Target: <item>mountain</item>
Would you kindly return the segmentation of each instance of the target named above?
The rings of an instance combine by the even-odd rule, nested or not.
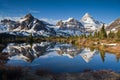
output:
[[[70,18],[67,20],[62,21],[62,20],[58,22],[57,22],[56,26],[58,26],[62,29],[66,28],[71,29],[78,28],[82,28],[83,26],[80,22],[73,18]]]
[[[102,27],[103,23],[94,19],[89,13],[86,13],[81,19],[80,21],[77,20],[73,18],[69,18],[68,20],[62,20],[58,21],[56,25],[59,29],[61,31],[66,33],[70,33],[69,34],[74,36],[75,35],[79,35],[83,34],[87,32],[93,32],[98,30]]]
[[[120,30],[120,18],[119,18],[115,20],[114,20],[111,24],[106,27],[106,30],[108,31],[112,30],[110,31],[116,31]]]
[[[59,31],[67,33],[73,36],[76,35],[81,35],[84,31],[84,26],[81,24],[82,23],[77,20],[73,18],[68,18],[68,20],[61,20],[57,22],[56,27],[60,28],[59,29]]]
[[[20,26],[18,27],[19,28],[15,30],[19,30],[19,29],[25,31],[27,30],[27,32],[34,33],[36,33],[40,35],[45,35],[43,36],[47,35],[45,36],[51,36],[52,34],[52,36],[56,34],[54,30],[54,29],[51,28],[46,25],[49,25],[44,22],[45,21],[38,20],[38,19],[33,17],[31,14],[27,14],[24,18],[22,18],[19,20]]]
[[[3,19],[5,20],[1,20],[1,26],[4,25],[2,26],[6,26],[7,30],[6,28],[6,31],[10,31],[16,28],[18,28],[16,27],[20,24],[12,20],[8,19]]]
[[[7,30],[7,26],[5,26],[1,24],[0,25],[0,33],[6,32]]]
[[[8,19],[1,20],[1,26],[6,26],[7,29],[5,30],[7,30],[11,33],[10,34],[18,35],[16,34],[21,34],[26,35],[27,33],[27,37],[31,32],[34,36],[35,35],[50,36],[54,36],[56,33],[53,28],[51,28],[46,25],[49,25],[44,22],[45,21],[38,20],[38,19],[33,17],[31,14],[27,14],[27,15],[17,21],[7,20]]]
[[[89,32],[92,32],[96,30],[101,27],[103,23],[96,20],[88,13],[87,13],[81,18],[80,22],[84,25],[85,30]]]
[[[21,18],[17,21],[15,21],[8,19],[1,20],[0,25],[0,34],[3,33],[5,33],[17,36],[28,36],[32,33],[33,36],[35,37],[39,37],[44,36],[42,37],[57,36],[74,36],[83,34],[87,32],[93,32],[101,28],[101,27],[103,23],[96,20],[92,17],[91,16],[91,15],[87,13],[83,16],[81,20],[79,21],[74,18],[69,18],[66,20],[61,20],[56,23],[56,25],[51,24],[42,20],[40,20],[32,16],[32,14],[28,13],[30,14],[28,14]]]

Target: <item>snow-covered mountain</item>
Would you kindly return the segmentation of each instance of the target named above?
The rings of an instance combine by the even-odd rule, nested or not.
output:
[[[96,20],[88,13],[87,13],[81,18],[80,22],[84,25],[85,30],[89,32],[92,32],[100,28],[103,24],[103,23]]]
[[[77,20],[73,18],[68,18],[68,20],[61,20],[57,22],[56,27],[60,28],[59,29],[59,31],[67,33],[74,36],[75,35],[81,35],[84,31],[84,26],[81,24],[82,23]]]
[[[40,20],[34,17],[30,14],[28,14],[25,16],[16,21],[11,20],[7,19],[1,20],[0,25],[0,33],[5,33],[14,35],[29,36],[32,32],[33,36],[42,36],[46,37],[53,36],[72,36],[84,34],[86,32],[93,32],[101,28],[101,27],[103,23],[96,20],[87,13],[82,17],[83,18],[79,21],[74,18],[69,18],[66,20],[61,20],[56,23],[56,25],[54,25],[50,23],[46,22],[42,20]]]
[[[7,26],[0,24],[0,33],[6,32],[7,30]]]
[[[60,31],[61,30],[63,32],[64,32],[68,33],[72,35],[72,34],[75,35],[80,35],[85,33],[86,32],[93,32],[98,30],[102,27],[103,23],[94,19],[89,13],[86,13],[81,19],[80,21],[77,20],[73,18],[69,18],[68,20],[59,20],[61,21],[57,22],[56,27],[58,27]]]
[[[18,27],[19,23],[18,23],[15,21],[8,19],[3,19],[5,20],[1,20],[0,24],[1,22],[1,26],[6,26],[7,30],[6,28],[6,31],[11,31],[16,28]]]
[[[62,29],[66,29],[64,28],[70,29],[79,28],[83,28],[83,25],[77,20],[73,18],[68,18],[68,20],[63,20],[62,22],[62,20],[58,22],[57,22],[56,26],[58,26]]]
[[[8,19],[1,20],[1,26],[5,26],[6,26],[7,29],[6,30],[15,35],[22,33],[21,34],[27,33],[29,35],[31,33],[35,34],[36,35],[49,36],[53,35],[52,36],[56,34],[56,31],[55,33],[54,29],[51,28],[46,25],[50,25],[44,22],[45,21],[38,20],[38,19],[33,17],[31,14],[27,14],[27,15],[17,21],[7,20]],[[4,27],[3,28],[1,27],[3,30]]]

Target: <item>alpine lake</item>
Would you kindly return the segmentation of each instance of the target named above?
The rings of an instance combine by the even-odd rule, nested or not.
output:
[[[30,45],[31,44],[25,43],[9,43],[5,45],[6,46],[0,48],[0,53],[7,55],[8,55],[8,59],[4,61],[5,66],[6,65],[13,66],[17,66],[28,67],[34,70],[38,70],[36,69],[48,71],[54,73],[78,73],[83,71],[87,69],[87,70],[91,69],[89,70],[114,70],[112,71],[120,72],[120,56],[118,56],[114,54],[97,50],[95,49],[87,48],[83,47],[79,48],[70,44],[61,43],[49,42],[42,42],[40,43],[34,43]],[[1,62],[3,61],[1,60],[0,60]]]

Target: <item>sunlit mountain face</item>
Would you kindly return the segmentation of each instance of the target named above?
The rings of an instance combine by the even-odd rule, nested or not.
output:
[[[98,70],[101,69],[108,69],[110,68],[116,71],[120,69],[119,68],[118,66],[120,66],[119,62],[119,58],[116,58],[116,56],[112,54],[107,53],[102,51],[95,50],[90,48],[86,48],[82,47],[83,48],[78,48],[70,44],[57,43],[53,42],[43,42],[39,43],[35,43],[31,44],[25,43],[19,44],[21,43],[10,43],[1,48],[1,52],[0,55],[3,55],[7,57],[1,58],[0,57],[1,64],[16,66],[19,66],[30,67],[33,69],[49,70],[50,71],[54,73],[72,72],[80,72],[86,69]],[[113,65],[108,61],[113,61],[111,62],[115,65]],[[112,60],[111,59],[112,57]]]
[[[95,31],[100,29],[103,23],[93,18],[90,14],[86,13],[85,14],[80,20],[80,21],[74,18],[69,18],[66,20],[61,20],[57,22],[55,23],[57,24],[52,24],[33,16],[31,13],[26,14],[23,18],[22,16],[21,18],[17,20],[5,19],[0,20],[0,35],[7,33],[7,34],[11,34],[17,36],[28,36],[32,33],[34,37],[38,37],[43,36],[43,37],[58,36],[74,36],[78,35],[77,36],[81,35],[85,33],[88,33],[95,32]]]

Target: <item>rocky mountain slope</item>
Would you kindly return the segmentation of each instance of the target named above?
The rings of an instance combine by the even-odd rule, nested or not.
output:
[[[106,30],[109,31],[116,31],[120,30],[120,18],[117,18],[119,19],[114,20],[111,24],[106,27]]]

